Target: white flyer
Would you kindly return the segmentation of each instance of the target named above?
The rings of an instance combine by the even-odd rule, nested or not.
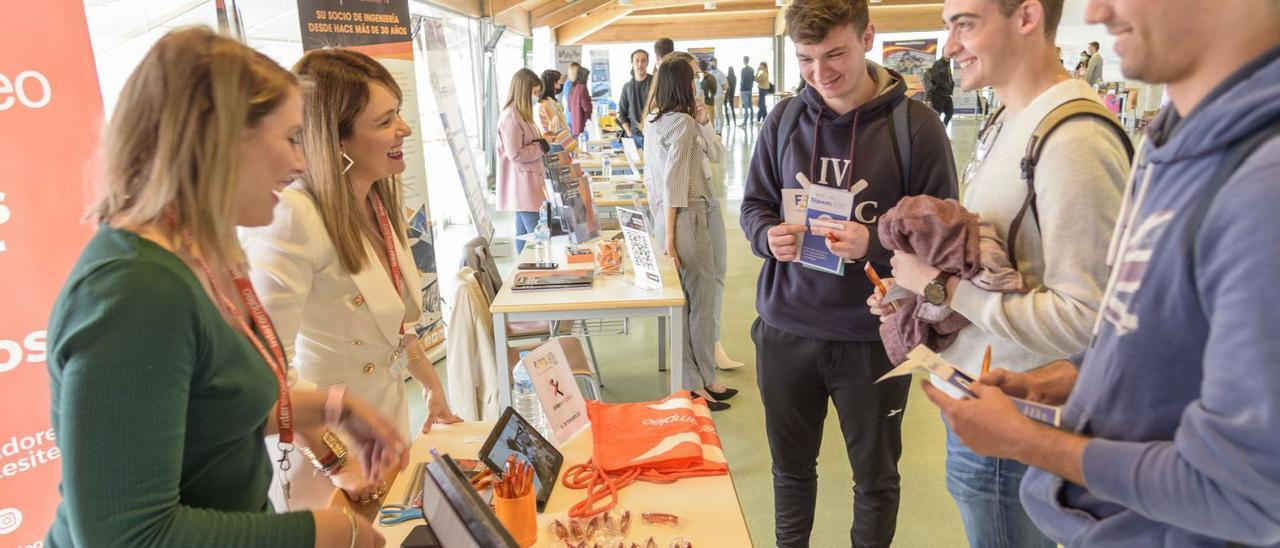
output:
[[[976,381],[966,373],[948,362],[925,346],[919,344],[908,353],[908,359],[877,380],[876,383],[892,378],[911,374],[912,370],[919,369],[930,372],[932,384],[952,397],[958,399],[966,399],[976,397],[970,386]],[[1022,414],[1034,420],[1057,427],[1061,421],[1061,408],[1018,398],[1011,397],[1015,405]]]
[[[552,339],[524,356],[523,361],[529,373],[543,409],[550,425],[557,444],[562,444],[589,425],[585,401],[576,383],[566,354],[559,339]]]
[[[798,251],[798,262],[805,267],[842,276],[844,260],[830,251],[825,242],[825,237],[831,230],[825,227],[836,221],[849,221],[853,209],[854,193],[838,188],[815,184],[810,185],[805,213],[806,226],[810,229],[802,236],[803,245]],[[813,221],[825,221],[816,225]]]
[[[641,211],[621,207],[617,207],[618,219],[624,235],[624,240],[634,273],[636,285],[644,289],[661,289],[663,284],[654,249],[645,218]]]

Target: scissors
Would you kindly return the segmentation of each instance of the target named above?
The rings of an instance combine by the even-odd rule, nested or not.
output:
[[[401,504],[388,504],[381,507],[379,511],[379,524],[386,526],[398,524],[414,519],[424,519],[423,513],[421,509]]]

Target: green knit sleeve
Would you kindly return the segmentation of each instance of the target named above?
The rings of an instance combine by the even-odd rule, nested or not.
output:
[[[311,513],[227,512],[184,505],[180,492],[184,470],[184,445],[188,437],[201,434],[187,431],[189,396],[198,357],[209,342],[203,339],[194,286],[168,266],[154,262],[127,260],[103,264],[68,290],[54,317],[61,316],[56,332],[51,332],[51,356],[55,386],[54,415],[62,456],[63,525],[77,546],[215,546],[219,547],[280,546],[314,546],[314,525]],[[185,463],[189,466],[216,466],[211,463]]]

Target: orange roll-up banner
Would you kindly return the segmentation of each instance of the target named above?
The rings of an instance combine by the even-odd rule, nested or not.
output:
[[[88,162],[94,151],[102,122],[102,103],[82,0],[45,0],[7,3],[0,21],[0,546],[39,546],[52,520],[59,496],[60,456],[50,423],[50,394],[46,364],[46,325],[53,301],[94,227],[81,222],[87,205]]]

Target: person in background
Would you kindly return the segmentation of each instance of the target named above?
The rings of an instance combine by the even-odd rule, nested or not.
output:
[[[766,62],[760,62],[754,76],[754,80],[757,86],[758,99],[757,108],[757,120],[762,123],[767,115],[766,98],[772,91],[772,84],[769,78],[768,66]]]
[[[743,119],[742,126],[750,125],[755,125],[755,118],[753,114],[752,97],[752,90],[755,84],[755,72],[750,65],[749,56],[743,56],[743,67],[740,72],[739,83],[740,98],[743,110]]]
[[[509,87],[509,92],[499,121],[496,154],[498,162],[496,188],[497,210],[514,212],[517,256],[523,249],[525,242],[520,236],[533,232],[539,220],[540,212],[547,199],[545,187],[545,170],[542,160],[551,147],[534,126],[531,103],[545,94],[542,80],[529,69],[520,69],[513,77]],[[578,89],[586,89],[584,84]]]
[[[626,136],[632,138],[638,148],[643,148],[644,139],[642,129],[644,117],[644,109],[652,81],[647,70],[649,59],[648,53],[642,49],[637,49],[631,55],[632,77],[622,88],[618,111],[618,118]]]
[[[1103,73],[1103,59],[1100,53],[1100,44],[1095,41],[1088,44],[1088,50],[1089,56],[1086,68],[1085,79],[1088,84],[1096,88],[1102,83]]]
[[[58,548],[106,544],[140,547],[166,546],[381,547],[385,540],[364,520],[331,509],[273,513],[267,496],[273,467],[263,437],[279,433],[287,443],[293,433],[325,425],[343,428],[368,467],[366,480],[408,464],[406,441],[374,409],[350,394],[286,388],[290,372],[269,317],[261,308],[245,274],[236,227],[271,224],[276,193],[306,169],[302,146],[303,104],[297,77],[257,51],[202,27],[171,31],[158,40],[127,79],[105,133],[103,185],[91,214],[100,225],[72,269],[51,311],[48,331],[52,424],[61,454],[60,501],[44,545]]]
[[[666,254],[673,259],[680,273],[680,281],[686,297],[684,333],[684,387],[705,399],[713,412],[730,408],[726,401],[738,392],[719,384],[716,379],[715,351],[727,258],[724,223],[710,185],[710,178],[703,168],[703,161],[708,151],[705,143],[719,140],[708,121],[698,122],[692,63],[666,62],[660,66],[655,83],[651,113],[646,120],[646,134],[650,136],[645,153],[645,178],[657,194],[650,198],[660,204],[656,214],[664,216],[658,235]]]
[[[561,89],[560,94],[560,101],[566,116],[567,123],[572,127],[573,119],[573,115],[572,110],[569,106],[572,95],[572,90],[577,80],[577,72],[581,69],[581,65],[576,62],[571,62],[568,66],[565,73],[566,80]],[[572,135],[576,139],[577,135]]]
[[[406,168],[402,146],[412,131],[400,116],[401,90],[389,71],[367,55],[344,49],[330,48],[310,51],[294,65],[294,72],[308,84],[304,89],[303,149],[310,161],[303,176],[280,193],[273,224],[241,230],[241,238],[251,270],[251,280],[274,324],[286,356],[299,373],[295,387],[322,390],[339,387],[369,403],[406,439],[410,439],[409,413],[404,380],[407,374],[419,382],[429,415],[418,431],[427,433],[433,424],[458,422],[447,403],[441,382],[419,342],[416,327],[423,306],[418,270],[407,242],[400,175]],[[355,461],[331,470],[322,465],[346,450],[340,434],[325,428],[300,431],[312,449],[293,455],[290,469],[274,483],[271,494],[276,507],[324,508],[335,485],[344,489],[353,501],[368,503],[384,494],[388,486],[380,482],[371,487],[361,484],[359,466]],[[281,457],[275,443],[267,443],[273,461]],[[363,305],[352,307],[349,300],[363,298]]]
[[[714,174],[713,164],[718,164],[722,162],[725,150],[723,141],[713,136],[713,131],[701,131],[698,136],[701,148],[704,152],[701,162],[704,177],[710,181]],[[661,188],[655,189],[650,178],[644,180],[649,197],[650,216],[654,221],[654,233],[660,238],[665,232]],[[714,360],[717,368],[727,370],[743,367],[744,363],[731,359],[724,350],[720,340],[721,336],[720,323],[718,320],[715,324],[715,337]],[[695,101],[694,119],[701,126],[708,125],[710,118],[707,106],[701,101]],[[689,53],[681,51],[668,55],[668,59],[677,59],[690,65],[690,69],[696,71],[699,61]],[[646,108],[649,114],[656,112],[653,100],[657,88],[651,88],[650,98]],[[717,307],[714,313],[714,318],[721,318],[722,297],[713,300]],[[718,277],[723,294],[723,283],[725,272],[721,272]],[[692,92],[696,99],[700,91],[695,84]],[[655,73],[653,86],[657,86],[658,77]]]
[[[574,85],[566,109],[570,114],[570,125],[575,139],[581,139],[587,121],[591,119],[594,109],[589,84],[590,70],[584,67],[578,67],[573,76]],[[600,136],[592,136],[598,138]]]
[[[756,291],[757,319],[750,330],[756,350],[757,376],[772,463],[775,533],[773,545],[787,547],[809,546],[818,486],[816,466],[828,409],[833,403],[843,436],[844,451],[855,477],[850,547],[889,547],[895,534],[901,483],[897,464],[902,452],[901,427],[911,382],[905,378],[874,382],[893,368],[879,334],[880,321],[866,308],[865,299],[874,289],[862,270],[869,262],[886,275],[891,255],[876,236],[879,218],[907,194],[955,199],[957,192],[951,147],[939,118],[925,104],[907,99],[904,77],[865,59],[876,40],[866,0],[794,0],[785,11],[786,33],[794,43],[800,75],[809,85],[800,95],[780,101],[759,132],[744,191],[739,222],[754,254],[763,259]],[[798,238],[808,227],[783,221],[784,198],[792,204],[818,185],[855,192],[852,217],[839,231],[816,229],[815,234],[830,235],[826,250],[846,261],[842,276],[798,265]],[[907,171],[898,162],[897,138],[888,123],[896,105],[906,108],[911,162]],[[780,122],[790,107],[797,117],[790,135],[780,135]]]
[[[712,113],[717,134],[721,134],[725,121],[725,108],[724,108],[726,93],[728,86],[728,81],[725,73],[719,70],[717,60],[713,58],[709,61],[710,73],[715,77],[717,86],[715,92],[715,104]]]
[[[943,291],[930,294],[969,321],[940,355],[975,378],[981,376],[980,361],[985,349],[992,349],[992,363],[1003,370],[1023,372],[1083,350],[1088,344],[1107,278],[1106,251],[1118,214],[1129,163],[1124,135],[1113,121],[1091,117],[1070,119],[1052,133],[1039,156],[1035,180],[1035,210],[1016,226],[1014,220],[1029,196],[1021,178],[1022,160],[1034,129],[1054,108],[1080,98],[1099,103],[1098,95],[1082,81],[1070,78],[1052,49],[1063,8],[1063,0],[948,0],[942,13],[951,31],[943,54],[963,65],[962,83],[967,92],[990,86],[1003,107],[997,117],[988,121],[965,171],[963,207],[993,225],[1028,291],[999,294],[940,271],[911,253],[895,253],[892,281],[919,295],[931,284]],[[970,546],[1027,548],[1056,546],[1029,519],[1020,502],[1018,489],[1027,467],[1018,461],[980,456],[961,444],[953,431],[947,427],[946,482],[958,507]],[[873,294],[874,314],[887,314]]]
[[[1152,121],[1140,146],[1107,255],[1111,273],[1086,350],[1030,371],[1016,372],[994,368],[971,386],[977,398],[955,401],[925,383],[925,392],[940,408],[959,440],[979,455],[1017,460],[1031,466],[1021,485],[1021,502],[1034,523],[1052,540],[1072,548],[1101,546],[1220,547],[1280,545],[1280,349],[1276,341],[1276,315],[1280,300],[1270,273],[1280,271],[1280,255],[1273,251],[1280,234],[1280,40],[1280,3],[1251,0],[1162,0],[1091,0],[1084,9],[1087,22],[1104,25],[1115,38],[1124,78],[1165,85],[1170,102]],[[1063,407],[1060,428],[1034,422],[1017,411],[1009,395]]]
[[[674,43],[672,39],[663,37],[654,41],[654,51],[656,58],[655,66],[660,65],[666,56],[674,52]]]
[[[701,76],[698,85],[700,89],[702,102],[704,106],[704,110],[707,111],[714,127],[716,123],[717,114],[715,106],[716,94],[719,88],[719,84],[715,77],[710,71],[709,63],[703,59],[698,62]]]
[[[951,59],[943,54],[930,68],[925,75],[929,82],[927,96],[930,105],[935,111],[943,116],[943,124],[948,126],[954,112],[954,108],[952,95],[954,90],[954,80],[951,74]]]
[[[738,89],[737,85],[738,83],[737,71],[731,66],[726,69],[726,82],[724,112],[724,120],[731,125],[737,125],[736,107],[734,102]]]
[[[566,80],[566,76],[555,70],[551,69],[543,71],[541,78],[542,82],[541,95],[535,107],[537,127],[543,139],[547,141],[553,151],[577,152],[577,141],[572,135],[565,116],[564,110],[557,99]]]

